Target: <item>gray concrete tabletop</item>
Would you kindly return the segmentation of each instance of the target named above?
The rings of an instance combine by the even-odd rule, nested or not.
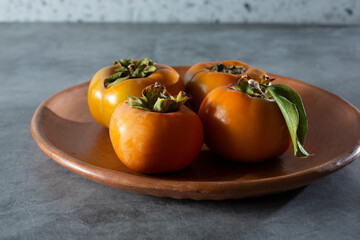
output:
[[[63,89],[90,79],[97,70],[121,57],[138,58],[145,56],[169,65],[190,65],[198,62],[222,59],[238,59],[261,68],[269,72],[291,77],[313,84],[339,95],[359,108],[360,104],[360,26],[241,25],[143,24],[47,24],[43,23],[25,24],[0,24],[0,239],[360,239],[360,161],[356,161],[346,167],[303,188],[285,193],[252,199],[213,201],[176,200],[129,193],[96,183],[74,174],[53,161],[40,150],[32,138],[30,130],[30,120],[37,106],[48,97]]]

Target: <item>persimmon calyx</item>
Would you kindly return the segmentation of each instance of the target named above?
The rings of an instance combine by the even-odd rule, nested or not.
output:
[[[246,68],[242,66],[233,66],[235,65],[229,66],[225,65],[222,63],[217,63],[211,70],[212,72],[216,72],[227,73],[239,75],[244,73],[246,70]]]
[[[294,156],[301,158],[306,158],[311,155],[304,148],[305,139],[308,125],[305,111],[301,97],[293,90],[286,86],[281,84],[277,84],[271,85],[271,81],[266,82],[263,84],[251,79],[249,79],[245,76],[242,76],[238,82],[234,84],[231,84],[233,88],[248,95],[253,97],[257,97],[269,100],[270,99],[274,99],[280,109],[288,128],[292,141],[294,149]]]
[[[132,59],[125,59],[115,60],[113,64],[118,66],[115,73],[104,80],[104,88],[108,88],[117,84],[130,78],[143,78],[148,76],[152,73],[156,71],[156,67],[154,61],[148,58],[143,58],[137,61],[136,61]]]
[[[266,99],[270,99],[271,97],[267,91],[267,87],[271,85],[270,80],[269,82],[264,84],[260,83],[259,82],[249,78],[245,75],[246,76],[241,76],[237,83],[231,84],[230,85],[235,89],[241,92],[243,92],[251,96],[256,97],[261,97]]]
[[[178,110],[186,101],[191,98],[184,92],[180,91],[176,97],[171,96],[164,86],[158,83],[155,83],[143,89],[142,93],[142,97],[138,98],[139,97],[129,96],[128,99],[128,103],[130,107],[136,108],[148,111],[163,113],[174,112]]]

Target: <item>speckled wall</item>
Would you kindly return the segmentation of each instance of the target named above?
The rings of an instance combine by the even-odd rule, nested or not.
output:
[[[21,0],[0,0],[0,21],[5,22],[12,22],[16,21],[25,22],[41,21],[68,22],[167,22],[192,22],[251,23],[315,23],[322,24],[326,23],[337,24],[360,24],[360,0],[120,0]]]

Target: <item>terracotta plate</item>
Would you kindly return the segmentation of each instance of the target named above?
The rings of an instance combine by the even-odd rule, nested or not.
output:
[[[143,175],[128,170],[117,158],[112,148],[107,129],[102,128],[93,119],[89,112],[87,104],[87,90],[89,81],[64,90],[52,96],[41,104],[34,114],[31,124],[32,134],[39,147],[52,159],[77,174],[106,185],[127,191],[164,197],[181,198],[187,198],[199,200],[206,199],[235,199],[258,196],[280,192],[301,187],[317,179],[333,172],[343,167],[360,156],[360,115],[357,109],[341,98],[327,91],[300,81],[276,75],[278,83],[284,83],[294,89],[302,96],[308,117],[309,127],[306,145],[306,149],[315,156],[305,159],[296,159],[290,149],[280,157],[260,164],[245,164],[233,163],[222,160],[215,156],[209,151],[202,151],[195,162],[186,169],[180,172],[156,175]],[[182,66],[176,67],[182,76],[188,67]]]

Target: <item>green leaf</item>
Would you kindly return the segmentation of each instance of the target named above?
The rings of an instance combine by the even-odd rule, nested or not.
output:
[[[247,94],[252,96],[256,94],[254,92],[251,88],[248,82],[249,81],[242,80],[239,85],[240,91],[241,91]]]
[[[238,75],[244,73],[246,69],[245,67],[241,66],[229,66],[225,65],[222,63],[217,63],[211,70],[212,72],[216,72],[227,73],[234,74]]]
[[[184,104],[187,100],[191,99],[192,98],[188,96],[185,92],[181,91],[180,91],[177,96],[176,99],[176,101],[179,106],[179,107]]]
[[[182,91],[178,93],[177,98],[170,95],[166,90],[164,86],[156,82],[155,84],[150,85],[143,89],[142,94],[143,98],[137,98],[129,95],[129,106],[149,111],[152,111],[161,113],[174,112],[178,110],[181,106],[183,104],[190,98]]]
[[[217,64],[210,70],[213,72],[223,72],[225,67],[225,65],[221,63]]]
[[[176,101],[171,99],[168,99],[158,98],[156,102],[153,107],[153,109],[155,112],[159,112],[164,113],[177,111],[178,109],[178,105]]]
[[[146,110],[150,111],[150,109],[146,107],[147,105],[147,104],[144,100],[144,99],[132,96],[128,96],[128,101],[129,99],[128,103],[130,107]]]
[[[283,115],[289,130],[292,140],[294,148],[294,155],[298,157],[305,158],[309,156],[309,155],[303,147],[305,140],[307,129],[307,119],[304,108],[301,98],[295,91],[288,87],[284,85],[280,84],[275,84],[268,87],[267,89],[275,100],[279,107]]]
[[[125,80],[129,79],[130,76],[128,75],[123,76],[125,77],[120,77],[124,74],[121,72],[117,72],[119,73],[116,73],[112,75],[104,80],[104,84],[105,88],[108,88],[117,84]]]
[[[119,73],[120,72],[124,74],[128,74],[128,70],[129,71],[127,68],[120,65],[118,66],[120,67],[114,70]]]
[[[153,106],[159,97],[162,91],[163,92],[164,90],[164,86],[159,85],[155,84],[156,85],[151,85],[143,89],[142,94],[144,100],[149,106]]]
[[[257,97],[261,97],[268,98],[268,96],[264,93],[266,89],[262,90],[261,87],[261,86],[258,82],[251,79],[247,80],[247,78],[243,77],[245,78],[241,78],[237,83],[233,84],[231,84],[235,89],[239,91],[247,94],[251,96]]]
[[[146,65],[146,66],[150,65],[154,65],[154,61],[148,58],[143,58],[139,60],[138,60],[136,64],[136,68],[140,66],[141,65]]]
[[[137,62],[135,66],[135,70],[132,74],[132,77],[144,78],[145,77],[152,73],[156,70],[155,64],[151,59],[147,58],[143,58],[138,61]]]
[[[141,66],[137,66],[132,74],[132,77],[137,78],[141,78],[145,77],[144,71],[143,73],[145,66],[143,65],[139,65]]]
[[[144,72],[145,76],[149,75],[151,73],[155,72],[156,68],[155,65],[149,65],[148,67],[147,65],[144,69]]]
[[[118,61],[119,65],[125,68],[129,68],[128,67],[131,63],[132,65],[133,59],[128,59],[124,58],[126,59],[122,59]]]
[[[104,80],[104,87],[107,88],[115,85],[121,82],[130,78],[144,78],[148,76],[152,73],[156,71],[156,67],[154,61],[148,58],[142,58],[135,63],[136,62],[132,59],[122,59],[114,61],[114,65],[118,65],[119,66],[115,71],[117,72],[115,73]]]

